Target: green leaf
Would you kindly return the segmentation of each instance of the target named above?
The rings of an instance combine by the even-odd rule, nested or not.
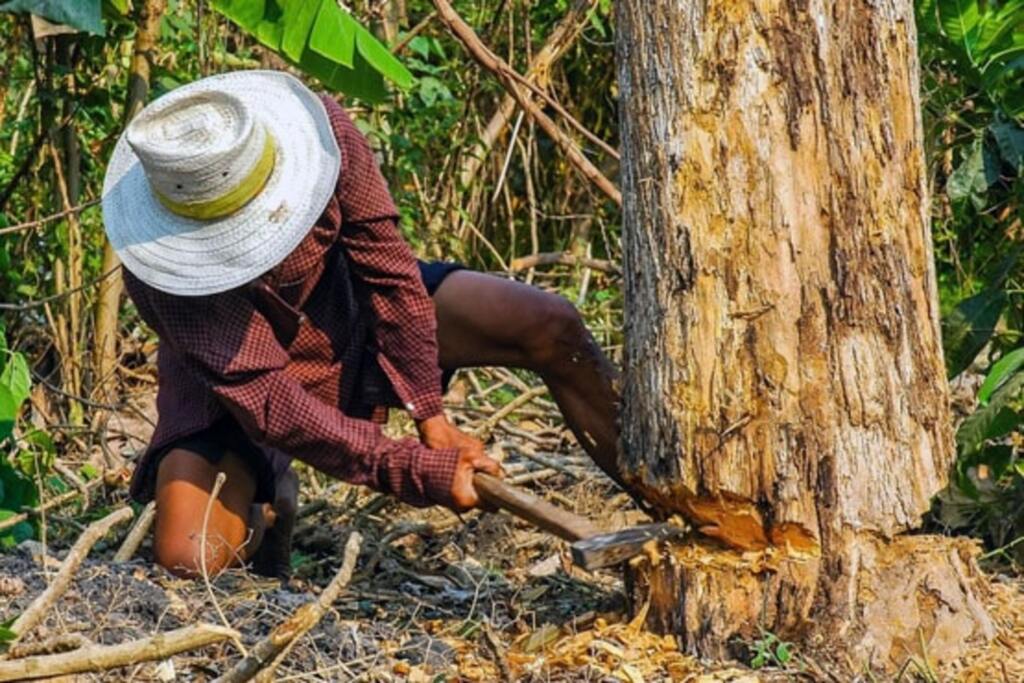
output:
[[[942,29],[949,38],[964,45],[970,53],[977,36],[977,31],[981,17],[976,0],[938,0],[938,15]]]
[[[1024,365],[1024,347],[1006,354],[997,362],[991,368],[977,395],[978,401],[982,404],[986,404],[994,391],[1004,384],[1009,377]]]
[[[348,13],[338,10],[336,0],[322,0],[319,10],[309,37],[309,49],[329,60],[352,69],[354,65],[355,37],[355,30],[358,25]]]
[[[318,14],[320,8],[316,3],[309,0],[278,0],[282,5],[283,34],[281,40],[281,50],[286,56],[294,61],[300,61],[307,44],[313,23]]]
[[[970,154],[965,157],[950,176],[947,182],[947,193],[951,201],[958,201],[969,198],[983,197],[991,184],[998,180],[998,167],[985,148],[982,137],[978,136],[972,146]]]
[[[382,100],[387,94],[383,80],[384,76],[403,88],[413,84],[413,76],[396,57],[333,0],[242,0],[215,0],[214,8],[234,21],[268,47],[280,53],[282,57],[306,73],[316,77],[329,89],[371,101]]]
[[[15,401],[13,394],[7,387],[0,385],[0,442],[4,441],[13,433],[16,417],[18,413],[19,403]]]
[[[17,639],[17,634],[12,630],[6,626],[0,625],[0,643],[6,643],[11,642]]]
[[[65,24],[79,30],[98,35],[104,34],[104,27],[102,21],[102,0],[10,0],[0,5],[0,11],[29,13],[35,14],[55,23]]]
[[[1005,435],[1015,424],[1019,424],[1019,416],[1009,408],[1010,402],[1016,399],[1024,385],[1024,373],[1017,373],[992,394],[987,404],[980,407],[963,421],[957,432],[956,438],[959,450],[962,455],[974,453],[982,447],[987,440]]]
[[[782,642],[776,647],[775,658],[778,663],[784,665],[790,661],[792,656],[789,647],[789,643]]]
[[[953,378],[968,367],[993,335],[997,323],[1007,303],[1007,296],[1002,289],[989,289],[960,302],[942,321],[943,345],[945,352],[948,378]]]
[[[1021,175],[1024,175],[1024,129],[1012,122],[999,121],[990,125],[989,128],[995,138],[1001,157]]]
[[[30,394],[31,384],[30,371],[24,357],[21,353],[13,353],[0,374],[0,384],[6,387],[11,393],[19,407]]]
[[[255,33],[259,24],[266,12],[266,0],[214,0],[213,8],[250,33]]]
[[[397,58],[365,28],[359,26],[356,32],[356,44],[360,53],[370,65],[401,88],[409,88],[414,82],[413,76]]]

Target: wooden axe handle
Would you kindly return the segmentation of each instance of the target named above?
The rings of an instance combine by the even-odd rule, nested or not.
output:
[[[526,491],[507,484],[499,479],[478,471],[473,478],[474,488],[484,502],[507,511],[528,522],[567,541],[576,541],[602,533],[587,519],[558,507]]]

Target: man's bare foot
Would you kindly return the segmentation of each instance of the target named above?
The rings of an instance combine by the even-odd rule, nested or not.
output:
[[[265,522],[262,539],[252,558],[252,569],[254,573],[275,578],[287,579],[291,570],[291,556],[292,538],[297,512],[298,477],[290,467],[276,480],[275,500],[272,506],[265,506],[264,516]]]

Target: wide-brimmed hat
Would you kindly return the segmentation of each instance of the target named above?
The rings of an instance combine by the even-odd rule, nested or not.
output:
[[[324,209],[335,188],[340,166],[340,153],[325,109],[319,97],[293,76],[275,71],[240,71],[205,78],[172,91],[147,106],[131,122],[115,147],[104,181],[102,205],[107,236],[126,268],[143,282],[170,294],[194,296],[223,292],[249,282],[276,266],[300,243]]]

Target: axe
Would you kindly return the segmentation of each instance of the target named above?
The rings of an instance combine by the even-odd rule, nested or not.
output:
[[[479,472],[473,476],[473,485],[481,499],[491,506],[502,509],[539,528],[570,542],[573,562],[588,571],[621,563],[640,553],[644,545],[653,540],[658,541],[682,537],[685,533],[684,529],[670,523],[651,523],[606,533],[597,528],[590,520],[558,507],[522,489],[512,486],[493,476]]]

